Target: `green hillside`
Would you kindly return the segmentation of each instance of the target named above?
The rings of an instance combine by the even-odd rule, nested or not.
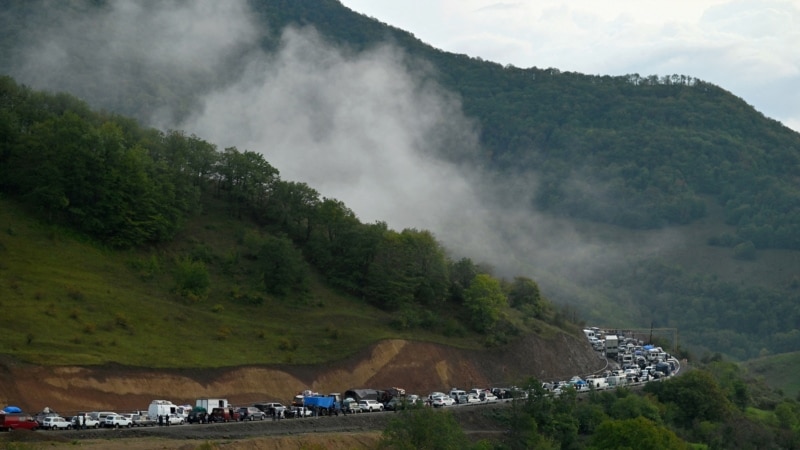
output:
[[[4,312],[0,322],[4,332],[0,337],[2,351],[25,361],[42,364],[101,364],[110,362],[143,367],[213,367],[275,363],[310,364],[340,359],[384,338],[410,338],[469,348],[483,348],[485,336],[472,333],[453,338],[419,329],[403,331],[391,326],[395,315],[348,296],[335,293],[314,275],[310,278],[308,292],[299,297],[276,298],[242,280],[255,264],[244,257],[236,263],[235,274],[222,269],[221,261],[236,252],[248,253],[240,238],[243,234],[259,232],[254,225],[227,217],[208,203],[206,212],[192,219],[173,242],[139,250],[114,250],[85,238],[67,228],[33,218],[24,206],[5,198],[0,203],[0,307]],[[202,253],[209,259],[210,288],[206,298],[193,301],[175,293],[175,262],[181,255]]]
[[[774,389],[779,391],[788,398],[797,399],[800,394],[800,382],[796,375],[800,369],[800,352],[792,352],[783,354],[768,356],[747,361],[743,365],[747,372],[748,377],[757,379],[761,382]]]
[[[222,151],[197,137],[141,127],[129,119],[94,112],[72,96],[33,91],[6,77],[0,79],[0,115],[3,126],[0,153],[0,218],[2,262],[0,271],[5,351],[26,361],[53,364],[95,364],[111,362],[150,367],[211,367],[258,363],[316,363],[341,358],[385,337],[412,338],[471,348],[505,343],[524,332],[547,330],[546,322],[577,331],[541,294],[535,282],[529,278],[499,279],[467,258],[453,260],[429,232],[410,229],[395,232],[382,223],[362,224],[343,203],[323,197],[305,184],[282,180],[277,170],[256,153],[229,148]]]
[[[477,125],[478,150],[447,139],[448,129],[434,134],[442,140],[430,146],[430,156],[458,167],[483,170],[481,207],[504,205],[503,196],[526,198],[534,191],[527,213],[544,214],[584,233],[586,242],[606,245],[593,261],[565,262],[553,251],[547,266],[526,258],[539,248],[517,248],[509,236],[511,272],[533,279],[551,302],[571,308],[574,319],[619,328],[649,326],[679,328],[682,344],[699,354],[720,352],[739,360],[800,349],[800,257],[800,184],[800,135],[758,112],[726,89],[684,74],[631,74],[615,77],[564,72],[556,68],[518,68],[437,50],[404,31],[351,11],[336,1],[249,0],[247,13],[254,34],[223,54],[212,72],[152,63],[149,50],[138,47],[144,37],[117,43],[116,51],[108,53],[102,26],[73,29],[75,23],[103,24],[114,10],[114,2],[4,2],[0,9],[0,70],[21,83],[40,84],[78,96],[93,107],[145,121],[163,109],[175,124],[197,111],[206,93],[235,85],[253,55],[264,55],[267,61],[283,50],[286,27],[318,33],[321,41],[344,56],[363,55],[387,45],[398,52],[399,63],[426,86],[433,85],[456,97],[465,115]],[[270,193],[285,196],[280,208],[267,208],[252,186],[271,181],[269,171],[256,180],[240,180],[230,171],[230,184],[206,185],[197,181],[214,173],[208,158],[217,149],[200,139],[171,134],[153,162],[140,160],[161,137],[146,131],[133,138],[126,134],[132,126],[121,124],[124,138],[140,144],[121,167],[137,167],[142,180],[159,180],[160,185],[130,183],[118,198],[80,198],[86,187],[115,181],[75,177],[77,184],[64,209],[63,186],[38,185],[36,176],[23,179],[15,168],[35,167],[39,160],[16,161],[8,173],[13,179],[8,192],[46,220],[56,220],[108,245],[162,245],[182,233],[182,222],[202,210],[199,199],[215,191],[233,205],[227,213],[253,220],[272,237],[268,251],[304,257],[315,280],[393,314],[396,326],[425,328],[433,322],[452,335],[482,330],[481,324],[468,318],[479,310],[460,310],[457,321],[444,321],[447,305],[465,306],[460,290],[468,288],[466,279],[454,280],[455,264],[427,230],[390,231],[377,224],[355,224],[353,212],[301,184],[286,182]],[[77,167],[70,157],[47,150],[63,135],[51,126],[49,140],[34,142],[50,160],[65,159],[49,167],[57,175],[63,166],[96,174],[96,166]],[[318,201],[347,232],[310,226],[303,199]],[[26,70],[52,39],[63,53],[58,70]],[[412,248],[425,248],[438,266],[426,266],[424,257],[396,271],[398,254],[407,257]],[[280,289],[303,290],[303,263],[287,271]],[[197,173],[197,179],[155,176],[178,161]],[[233,165],[257,163],[252,152],[217,152]],[[4,144],[17,126],[15,112],[2,118]],[[525,216],[497,233],[505,238],[533,220]],[[120,202],[135,209],[136,214],[105,219]],[[467,280],[484,267],[470,260],[466,265]],[[101,139],[114,138],[116,130],[97,125]],[[519,217],[520,210],[495,210],[500,218]],[[77,117],[85,117],[88,107],[71,105]],[[401,272],[401,286],[389,282]],[[243,294],[251,296],[253,280]],[[430,312],[418,315],[418,304]],[[510,333],[499,331],[500,342]]]

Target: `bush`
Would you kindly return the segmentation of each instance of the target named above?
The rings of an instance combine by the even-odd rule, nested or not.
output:
[[[204,263],[199,261],[195,261],[190,258],[182,258],[176,262],[176,267],[174,273],[174,277],[176,285],[176,290],[181,296],[198,300],[204,299],[210,287],[210,279],[208,271]]]
[[[733,250],[734,250],[734,258],[742,260],[755,260],[757,255],[756,254],[756,248],[752,241],[746,241],[735,246]]]
[[[278,347],[281,351],[293,351],[297,349],[299,344],[295,341],[291,339],[287,338],[283,338],[279,340]]]

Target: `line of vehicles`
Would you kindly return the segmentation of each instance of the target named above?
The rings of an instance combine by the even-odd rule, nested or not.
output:
[[[8,406],[0,411],[0,431],[27,429],[61,430],[99,428],[126,428],[156,426],[171,426],[198,423],[277,420],[297,418],[393,411],[416,404],[436,408],[487,404],[527,397],[527,391],[515,387],[467,390],[452,388],[448,393],[436,391],[425,397],[406,393],[404,389],[394,387],[387,389],[353,389],[340,393],[321,394],[308,390],[298,393],[287,406],[277,402],[257,402],[247,406],[234,407],[224,398],[198,398],[194,405],[177,405],[168,400],[153,400],[146,411],[120,412],[105,411],[81,412],[66,418],[48,408],[34,415],[26,414],[18,407]],[[546,382],[541,386],[552,395],[559,395],[567,389],[574,389],[578,392],[632,386],[674,375],[680,368],[678,361],[659,347],[644,344],[632,338],[592,328],[583,330],[592,347],[606,357],[609,364],[603,373],[589,375],[584,378],[576,376],[567,381]]]

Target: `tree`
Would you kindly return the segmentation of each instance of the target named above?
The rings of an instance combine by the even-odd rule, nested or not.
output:
[[[475,276],[469,288],[465,292],[465,306],[469,312],[470,316],[469,321],[475,330],[481,332],[485,332],[492,328],[499,318],[502,308],[507,305],[507,300],[498,280],[486,274],[479,274]]]
[[[308,271],[302,254],[285,235],[266,237],[258,255],[260,267],[263,272],[263,281],[267,292],[280,296],[285,296],[292,292],[303,292],[307,291]]]
[[[672,405],[671,411],[674,423],[689,429],[695,422],[706,421],[720,421],[727,417],[731,411],[731,404],[720,387],[708,371],[697,369],[661,383],[648,383],[643,390],[647,392],[654,393],[660,402]]]
[[[597,449],[665,450],[678,450],[689,449],[688,445],[673,432],[666,428],[658,425],[654,422],[643,417],[638,417],[633,419],[619,420],[608,420],[599,425],[591,439],[591,444],[590,448]]]
[[[451,413],[447,411],[439,411],[432,408],[412,408],[401,411],[397,418],[391,420],[387,427],[383,432],[379,447],[384,449],[405,450],[461,450],[469,447],[469,441]]]
[[[541,310],[541,295],[538,285],[531,279],[524,277],[515,277],[508,290],[508,298],[510,305],[515,308],[519,308],[525,305],[530,305],[538,315]]]

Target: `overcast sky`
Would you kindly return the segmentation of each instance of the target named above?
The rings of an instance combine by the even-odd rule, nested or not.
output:
[[[555,68],[588,74],[619,75],[634,73],[649,75],[685,74],[713,83],[735,94],[764,114],[800,132],[800,0],[675,0],[671,1],[633,0],[506,0],[342,0],[343,4],[356,11],[412,33],[421,40],[439,49],[521,67]]]

